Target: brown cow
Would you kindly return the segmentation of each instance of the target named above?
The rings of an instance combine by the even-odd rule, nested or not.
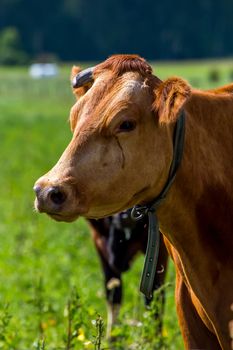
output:
[[[161,230],[165,236],[176,267],[176,299],[179,321],[186,349],[228,350],[233,348],[233,226],[233,96],[229,93],[216,93],[194,90],[181,78],[172,78],[162,81],[152,74],[152,70],[148,63],[140,57],[132,55],[116,55],[93,68],[93,85],[74,90],[78,98],[70,113],[70,120],[73,133],[73,138],[54,168],[37,181],[35,188],[37,194],[36,207],[39,211],[47,213],[56,220],[73,221],[80,215],[91,218],[98,218],[118,212],[135,205],[149,202],[158,196],[166,183],[173,154],[173,131],[182,110],[185,114],[185,141],[183,159],[173,184],[157,211]],[[78,73],[74,67],[73,76]]]
[[[147,242],[148,238],[148,221],[146,217],[136,221],[131,218],[131,209],[99,220],[89,219],[88,221],[91,228],[93,240],[101,262],[104,279],[105,290],[108,307],[107,336],[110,339],[112,327],[117,319],[121,304],[123,288],[122,273],[129,270],[133,260],[138,253],[146,253]],[[167,250],[162,239],[160,241],[157,269],[154,280],[153,290],[158,290],[164,283],[168,258]],[[159,304],[155,314],[157,321],[157,335],[161,335],[165,296],[165,289],[156,294],[156,299]],[[151,299],[145,298],[146,305],[150,305]]]

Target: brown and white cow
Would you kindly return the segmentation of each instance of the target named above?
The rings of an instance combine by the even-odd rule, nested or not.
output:
[[[70,113],[70,121],[73,134],[72,140],[55,166],[45,175],[38,180],[35,187],[37,195],[35,206],[41,212],[45,212],[56,220],[73,221],[80,215],[90,218],[98,218],[116,213],[139,203],[143,204],[151,201],[160,193],[166,181],[173,156],[173,135],[175,123],[183,109],[186,120],[184,154],[174,182],[165,199],[157,210],[161,231],[165,236],[176,267],[176,299],[179,321],[186,349],[229,350],[233,348],[233,170],[233,98],[231,94],[220,89],[217,93],[194,90],[183,80],[176,77],[162,81],[152,74],[152,70],[148,63],[140,57],[132,55],[116,55],[96,66],[93,72],[94,82],[74,91],[78,98]],[[77,75],[77,69],[73,68],[73,76]]]

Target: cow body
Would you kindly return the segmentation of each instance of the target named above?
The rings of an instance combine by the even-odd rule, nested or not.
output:
[[[205,92],[192,89],[186,82],[179,78],[171,78],[163,82],[152,74],[150,66],[140,57],[123,55],[113,57],[94,68],[94,83],[84,90],[74,89],[78,99],[71,111],[71,125],[73,132],[73,138],[58,162],[50,172],[38,180],[35,189],[37,195],[36,206],[39,211],[47,213],[56,220],[72,221],[80,215],[92,218],[107,216],[138,204],[143,204],[151,201],[159,194],[166,183],[173,154],[173,136],[175,123],[183,109],[186,120],[184,154],[174,182],[168,193],[166,198],[157,210],[161,230],[166,238],[168,248],[175,264],[177,276],[176,295],[177,311],[186,349],[231,350],[233,338],[233,217],[233,98],[230,93],[231,87]],[[78,72],[74,68],[73,75]]]
[[[112,327],[116,320],[121,306],[123,289],[122,273],[128,271],[137,254],[145,254],[147,245],[148,233],[148,227],[147,218],[143,218],[138,221],[133,220],[130,215],[131,210],[98,220],[89,219],[88,221],[91,228],[93,240],[100,259],[104,276],[104,281],[106,297],[108,304],[107,338],[110,338]],[[168,254],[161,236],[159,254],[153,290],[156,290],[163,285],[166,273]],[[158,320],[158,326],[157,333],[161,332],[162,328],[162,322],[165,299],[165,292],[163,288],[156,297],[161,304],[159,308],[160,312],[155,315]],[[145,299],[146,305],[149,305],[151,300]]]
[[[223,349],[230,349],[230,325],[233,318],[232,308],[233,292],[233,248],[232,232],[233,226],[232,214],[233,210],[233,190],[233,174],[231,164],[233,164],[233,139],[232,135],[233,125],[233,98],[228,96],[215,97],[197,92],[192,95],[186,106],[186,137],[184,158],[174,186],[170,191],[167,202],[159,211],[162,231],[169,232],[168,238],[173,247],[172,251],[177,273],[177,291],[176,295],[179,315],[182,322],[183,333],[188,348],[202,347],[209,349],[219,349],[221,344]],[[177,208],[176,217],[172,214],[167,217],[176,202]],[[193,331],[196,318],[200,320],[197,332]],[[187,294],[191,300],[189,307],[183,311],[183,305],[187,306]],[[200,334],[203,334],[203,339],[200,345]],[[179,198],[175,199],[179,192]],[[187,178],[188,182],[184,182]]]

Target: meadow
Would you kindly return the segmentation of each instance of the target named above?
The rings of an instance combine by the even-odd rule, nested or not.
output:
[[[53,166],[69,141],[71,137],[68,121],[69,110],[74,101],[69,82],[70,66],[61,66],[58,78],[34,80],[29,77],[27,68],[0,68],[0,185],[1,189],[0,214],[0,350],[32,350],[107,349],[122,350],[133,349],[148,350],[157,349],[182,350],[183,346],[177,321],[174,303],[174,290],[175,278],[172,263],[170,263],[166,284],[166,303],[163,334],[158,340],[154,337],[155,322],[152,309],[145,310],[143,299],[138,290],[143,261],[143,256],[138,257],[130,271],[124,275],[125,295],[118,324],[113,331],[116,340],[114,344],[108,344],[104,338],[106,321],[106,309],[103,282],[99,261],[94,248],[86,222],[82,218],[71,224],[54,222],[46,216],[37,214],[33,208],[34,195],[32,189],[35,180]],[[162,63],[154,63],[154,72],[161,78],[175,75],[184,77],[194,86],[200,88],[209,88],[233,81],[233,63],[229,61],[204,62]]]

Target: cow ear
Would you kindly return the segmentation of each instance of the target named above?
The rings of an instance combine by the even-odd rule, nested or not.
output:
[[[180,111],[188,99],[191,93],[191,89],[187,82],[180,78],[172,77],[163,82],[157,86],[154,90],[154,97],[155,97],[153,105],[153,109],[158,115],[159,119],[159,123],[169,123],[174,122],[177,120]]]
[[[73,92],[75,95],[77,99],[84,95],[87,91],[90,88],[91,84],[85,84],[87,85],[77,88],[73,88]],[[81,68],[77,66],[73,66],[71,70],[71,72],[70,79],[72,84],[73,79],[76,75],[82,71],[82,69]]]

